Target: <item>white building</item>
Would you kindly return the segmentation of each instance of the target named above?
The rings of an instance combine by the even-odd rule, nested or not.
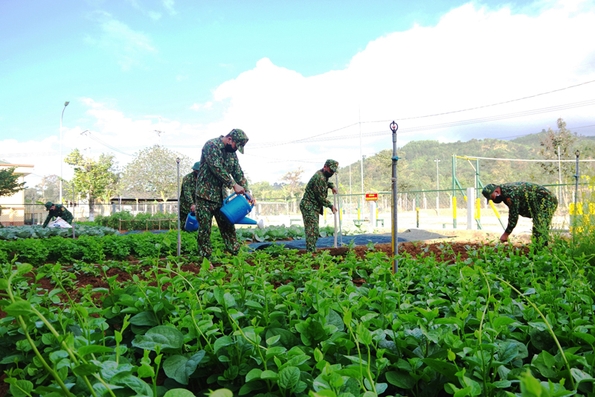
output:
[[[0,206],[1,208],[0,223],[5,226],[19,226],[24,225],[25,206],[24,189],[19,191],[15,194],[10,196],[4,196],[0,197]],[[20,183],[24,182],[24,178],[33,172],[34,166],[29,164],[13,164],[0,161],[0,170],[15,168],[15,174],[18,175],[18,182]]]

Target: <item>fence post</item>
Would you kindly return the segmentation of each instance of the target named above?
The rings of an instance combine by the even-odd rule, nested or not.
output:
[[[474,229],[473,225],[474,223],[474,216],[475,194],[475,188],[469,187],[467,189],[467,229],[470,230]]]

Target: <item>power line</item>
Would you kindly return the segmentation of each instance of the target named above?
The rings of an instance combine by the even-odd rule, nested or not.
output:
[[[92,133],[89,130],[88,132],[88,136],[92,139],[104,146],[112,150],[124,155],[133,157],[133,155],[124,152],[118,149],[111,146],[103,141],[97,137]]]
[[[273,158],[246,154],[243,156],[250,157],[256,157],[261,160],[266,160],[268,164],[269,163],[279,163],[292,162],[301,163],[312,164],[316,164],[320,163],[320,159],[314,160],[297,159],[281,158],[283,159],[277,158]]]
[[[566,87],[545,92],[523,97],[518,98],[514,99],[481,106],[446,112],[433,114],[429,115],[419,116],[405,118],[401,118],[398,120],[408,120],[433,117],[464,112],[506,104],[513,103],[519,101],[533,98],[558,92],[588,84],[595,82],[595,80],[589,81]],[[390,120],[382,120],[381,122],[390,122]]]
[[[570,89],[593,83],[595,80],[591,80],[585,82],[553,90],[536,94],[513,99],[480,106],[426,115],[405,117],[400,117],[398,121],[421,119],[447,115],[482,109],[512,103],[524,100],[538,97]],[[382,123],[390,123],[391,120],[375,120],[350,124],[350,125],[333,130],[324,132],[301,139],[283,142],[272,143],[260,145],[256,145],[255,148],[280,146],[297,143],[303,143],[321,141],[315,139],[353,126],[359,124]],[[519,113],[518,117],[557,110],[561,110],[584,106],[588,106],[594,103],[595,99],[571,104],[558,105],[547,108],[538,109]],[[467,124],[474,123],[499,120],[505,118],[485,119],[480,118],[473,122],[467,121]],[[415,129],[408,129],[408,131],[419,131],[424,129],[443,128],[438,126],[433,128],[423,127],[418,127]],[[456,126],[465,124],[457,124],[465,121],[455,121],[444,126]],[[337,138],[343,138],[346,136],[340,136]],[[336,135],[334,138],[327,139],[337,139]],[[539,113],[530,113],[537,111]],[[491,116],[495,118],[500,116]]]
[[[568,104],[517,112],[479,118],[455,121],[407,128],[400,135],[429,130],[467,125],[486,122],[504,120],[506,119],[522,117],[555,111],[568,109],[585,106],[595,105],[595,99]],[[348,135],[319,137],[321,136],[317,134],[316,138],[303,139],[301,143],[306,143],[317,142],[340,139],[350,139],[359,137],[360,133],[355,133]],[[361,134],[366,137],[388,135],[391,133],[387,130],[374,131]],[[285,142],[272,145],[275,146],[285,145],[290,142]]]

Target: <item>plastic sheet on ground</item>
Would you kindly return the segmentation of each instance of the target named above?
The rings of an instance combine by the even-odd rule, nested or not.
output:
[[[362,234],[360,235],[337,236],[337,246],[347,246],[351,245],[358,246],[372,244],[392,243],[392,234]],[[399,232],[397,236],[399,243],[404,242],[429,240],[443,238],[447,238],[447,236],[419,229],[409,229],[403,232]],[[263,249],[272,245],[282,245],[288,249],[304,250],[306,246],[305,238],[301,240],[283,241],[256,243],[249,244],[249,247],[254,250]],[[318,238],[316,248],[333,248],[335,239],[334,236]]]
[[[48,227],[52,228],[72,228],[72,226],[67,222],[60,217],[57,217],[56,219],[49,223],[48,222]]]

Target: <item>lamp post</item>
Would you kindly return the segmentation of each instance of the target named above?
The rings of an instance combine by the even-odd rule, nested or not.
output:
[[[63,191],[63,185],[62,181],[63,177],[63,167],[62,146],[62,140],[63,142],[62,133],[62,129],[63,115],[65,110],[69,103],[69,101],[65,101],[63,109],[61,114],[60,123],[60,170],[59,191],[59,201],[61,205],[62,203]]]
[[[436,208],[438,214],[439,208],[439,167],[438,163],[442,160],[437,159],[433,160],[436,162],[436,191],[437,189],[436,196]]]

